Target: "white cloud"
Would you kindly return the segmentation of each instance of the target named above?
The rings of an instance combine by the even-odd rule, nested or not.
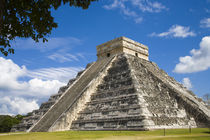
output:
[[[62,63],[66,62],[79,61],[81,60],[82,59],[80,58],[85,59],[84,55],[83,55],[80,53],[74,54],[62,52],[58,52],[54,53],[48,56],[49,59]]]
[[[19,82],[16,80],[20,77],[25,75],[27,70],[25,66],[19,67],[18,65],[14,64],[12,60],[7,60],[1,57],[0,58],[0,70],[1,74],[0,79],[0,89],[9,88],[15,89],[17,90],[23,88],[25,83],[23,82]]]
[[[42,77],[37,78],[32,76],[30,76],[34,78],[27,81],[21,80],[18,79],[28,76],[31,73],[25,66],[20,67],[11,60],[3,59],[5,58],[0,57],[0,65],[1,65],[0,69],[1,73],[0,80],[0,93],[5,92],[12,94],[20,95],[39,96],[37,95],[43,96],[47,96],[53,93],[57,92],[57,91],[59,87],[64,85],[66,83],[60,81],[56,79],[55,78],[58,78],[59,76],[56,77],[55,76],[54,80],[52,76],[51,79],[44,78],[46,79],[41,79]],[[39,91],[35,94],[34,89],[38,89]],[[50,72],[54,72],[52,71],[48,71],[49,72],[48,75],[50,75]],[[57,72],[58,70],[60,68],[57,68]],[[45,73],[47,76],[47,72]],[[71,71],[70,71],[68,72],[73,72]],[[58,74],[58,73],[59,72],[55,73]]]
[[[192,86],[191,82],[189,78],[183,78],[182,83],[184,86],[185,87],[188,89],[191,89],[192,87]]]
[[[0,69],[1,73],[0,78],[0,114],[15,114],[19,113],[21,114],[26,113],[33,110],[37,108],[37,101],[44,98],[48,97],[53,94],[57,93],[58,89],[62,86],[66,85],[69,79],[73,78],[76,74],[76,73],[82,69],[83,68],[66,67],[68,68],[49,68],[33,70],[29,70],[24,66],[21,67],[16,64],[11,60],[0,57]]]
[[[59,37],[55,38],[48,38],[48,42],[43,43],[42,41],[38,42],[36,42],[33,40],[29,38],[30,39],[22,39],[18,38],[13,41],[11,45],[15,47],[15,48],[24,49],[37,49],[43,51],[47,51],[52,50],[57,48],[61,49],[59,48],[69,48],[73,46],[79,45],[83,42],[81,40],[73,37]]]
[[[137,18],[135,20],[136,23],[141,23],[143,20],[143,18],[141,17]]]
[[[210,18],[205,18],[200,21],[200,26],[204,28],[210,28]]]
[[[162,11],[163,10],[167,10],[167,8],[165,6],[158,2],[157,1],[153,2],[150,0],[113,0],[111,4],[107,5],[104,5],[104,8],[108,10],[119,9],[124,16],[129,17],[134,19],[135,23],[140,23],[144,20],[143,19],[138,13],[140,12],[144,12],[157,13]]]
[[[154,32],[151,34],[149,35],[151,36],[166,37],[170,37],[181,38],[185,38],[191,36],[196,36],[196,34],[192,31],[190,31],[190,27],[186,27],[179,25],[173,25],[168,31],[164,32],[158,34]]]
[[[105,5],[104,8],[108,10],[117,9],[117,8],[121,10],[119,11],[123,12],[121,13],[127,17],[134,18],[134,21],[137,23],[141,23],[143,19],[142,17],[138,15],[135,11],[130,9],[130,8],[126,6],[125,2],[127,2],[127,0],[114,0],[112,4],[108,5]]]
[[[57,61],[63,63],[64,62],[79,61],[79,58],[78,60],[77,56],[70,54],[63,54],[55,53],[47,57],[49,58],[49,59]]]
[[[132,18],[134,19],[135,23],[141,23],[143,21],[143,17],[138,14],[138,13],[143,12],[157,13],[162,11],[163,10],[167,10],[167,8],[163,5],[160,3],[156,1],[152,2],[151,0],[113,0],[111,4],[108,5],[104,5],[104,8],[108,10],[119,9],[123,15],[127,17]]]
[[[116,0],[114,0],[112,4],[108,5],[104,5],[104,8],[108,10],[110,10],[118,7],[122,7],[122,3],[120,1]]]
[[[23,98],[15,97],[2,97],[4,98],[0,98],[0,114],[8,114],[12,115],[17,114],[25,114],[35,109],[39,109],[37,108],[39,107],[36,100],[27,100]]]
[[[67,83],[69,79],[73,78],[78,72],[79,71],[83,70],[85,68],[79,67],[61,67],[59,68],[46,68],[30,71],[28,72],[28,76],[33,78],[35,77],[46,80],[48,79],[51,80],[56,79],[62,82],[63,82]]]
[[[163,10],[167,10],[167,8],[163,5],[160,3],[156,1],[154,2],[149,1],[151,0],[131,0],[131,2],[133,5],[138,7],[140,11],[141,10],[143,12],[157,13],[162,11]]]
[[[207,37],[203,37],[201,42],[200,43],[200,48],[198,50],[194,49],[193,48],[190,52],[191,56],[187,56],[181,57],[179,59],[180,62],[175,66],[174,72],[179,73],[190,73],[202,71],[207,70],[209,67],[210,69],[210,36],[205,36]]]
[[[23,90],[28,91],[27,95],[33,96],[46,97],[53,94],[57,92],[60,87],[65,85],[66,84],[57,80],[44,80],[36,78],[33,79],[29,80],[27,84],[27,88],[21,90]]]
[[[154,13],[161,12],[163,10],[167,10],[167,8],[165,6],[158,2],[157,1],[153,2],[150,0],[114,0],[112,4],[109,5],[105,5],[104,8],[108,10],[114,9],[117,8],[121,8],[126,9],[126,6],[124,5],[129,5],[126,3],[130,3],[133,6],[137,7],[138,9],[139,10],[143,12],[147,12]]]

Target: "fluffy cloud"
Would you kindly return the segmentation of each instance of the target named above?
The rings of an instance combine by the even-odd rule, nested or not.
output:
[[[83,68],[72,68],[74,67],[66,68],[49,68],[34,70],[33,71],[29,70],[24,66],[21,67],[16,64],[11,60],[0,57],[0,69],[1,73],[0,80],[0,114],[16,114],[18,113],[23,114],[38,108],[38,104],[37,103],[39,99],[46,98],[53,94],[55,94],[61,86],[64,86],[69,79],[74,77],[78,71],[82,69]]]
[[[1,57],[0,58],[0,67],[1,65],[0,70],[1,74],[0,79],[0,89],[6,89],[10,88],[11,89],[15,89],[17,90],[25,87],[25,83],[23,82],[19,82],[16,80],[20,77],[25,75],[27,70],[26,70],[25,66],[20,67],[12,62],[12,60],[7,60]]]
[[[46,97],[53,94],[57,92],[60,87],[65,85],[66,84],[57,80],[44,80],[35,78],[30,80],[29,80],[27,84],[27,88],[21,90],[24,90],[25,92],[28,91],[26,94],[32,96],[36,97],[37,96],[42,97]],[[25,93],[23,93],[24,94],[25,96]]]
[[[191,36],[196,36],[196,35],[192,30],[191,32],[189,27],[185,27],[180,25],[174,25],[170,28],[169,29],[169,30],[165,32],[159,33],[158,34],[154,32],[151,34],[150,35],[150,36],[165,37],[170,37],[181,38],[185,38]]]
[[[202,71],[207,70],[209,67],[210,69],[210,36],[205,36],[207,37],[203,37],[201,42],[200,43],[200,48],[198,50],[194,49],[193,48],[190,52],[191,56],[187,56],[181,57],[179,59],[180,62],[175,66],[174,72],[179,73],[190,73]]]
[[[48,79],[42,80],[41,78],[39,79],[32,76],[33,78],[27,81],[21,80],[18,79],[25,77],[31,73],[25,66],[20,67],[11,60],[3,59],[5,58],[0,57],[0,65],[1,65],[0,69],[1,73],[0,80],[0,93],[6,92],[8,94],[24,95],[35,96],[47,96],[53,93],[50,92],[54,92],[55,93],[57,89],[61,86],[65,85],[65,83],[61,82],[56,79],[51,80],[53,79],[47,80]],[[49,70],[49,74],[50,76],[50,72]],[[33,94],[36,93],[35,95]]]
[[[160,12],[165,9],[168,9],[165,6],[160,3],[155,1],[156,2],[152,2],[149,0],[115,0],[109,5],[105,5],[104,8],[108,10],[116,9],[120,9],[121,13],[125,16],[128,17],[133,18],[136,23],[141,23],[143,19],[139,14],[137,14],[138,12],[132,9],[136,8],[142,12],[146,12],[155,13]],[[127,6],[130,5],[131,7]]]
[[[183,78],[182,83],[187,89],[191,89],[192,87],[192,86],[191,82],[189,78]]]
[[[0,98],[0,114],[8,114],[12,115],[17,114],[26,114],[31,111],[39,108],[39,105],[38,105],[36,100],[28,100],[23,98],[17,97],[2,97],[4,98]]]
[[[204,18],[206,19],[202,19],[200,22],[200,26],[204,28],[210,28],[210,18]]]

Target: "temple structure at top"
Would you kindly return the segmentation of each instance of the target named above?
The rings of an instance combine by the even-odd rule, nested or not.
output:
[[[148,47],[142,44],[125,37],[121,37],[117,38],[107,42],[100,45],[96,46],[97,50],[97,55],[98,59],[100,59],[104,58],[109,57],[116,54],[125,53],[133,55],[146,60],[149,60],[148,55],[149,57],[148,48]]]

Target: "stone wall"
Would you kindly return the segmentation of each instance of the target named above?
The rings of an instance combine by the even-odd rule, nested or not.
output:
[[[142,44],[132,40],[125,37],[120,37],[118,38],[117,38],[102,44],[97,46],[97,53],[98,59],[102,59],[108,57],[110,54],[110,56],[122,53],[125,53],[133,55],[146,60],[150,59],[147,57],[149,56],[148,51],[148,47]]]

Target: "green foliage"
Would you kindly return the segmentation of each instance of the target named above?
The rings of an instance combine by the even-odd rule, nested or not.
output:
[[[0,132],[10,132],[11,129],[13,125],[17,124],[22,120],[24,116],[20,115],[17,115],[13,117],[8,115],[0,115]]]
[[[31,38],[35,41],[37,42],[42,39],[43,43],[47,41],[46,36],[50,34],[51,34],[52,29],[57,27],[57,23],[54,22],[54,18],[51,15],[51,11],[49,11],[53,8],[56,9],[61,6],[62,2],[64,4],[68,4],[68,2],[70,6],[79,7],[84,8],[82,9],[87,9],[91,2],[94,1],[98,1],[96,0],[0,0],[0,47],[0,51],[3,55],[7,56],[9,54],[14,54],[14,50],[11,46],[10,41],[15,39],[17,37]]]
[[[15,116],[15,119],[19,121],[19,122],[24,118],[22,117],[26,117],[24,116],[19,114]]]

